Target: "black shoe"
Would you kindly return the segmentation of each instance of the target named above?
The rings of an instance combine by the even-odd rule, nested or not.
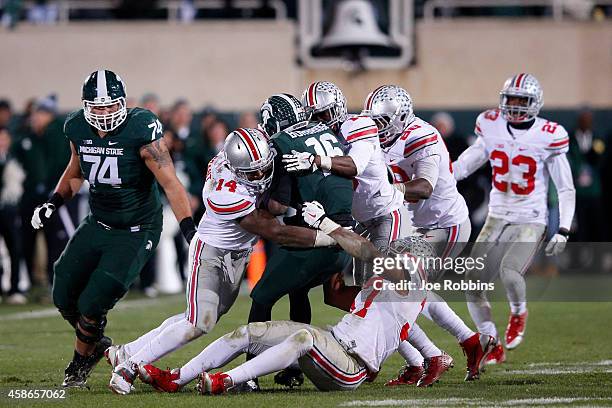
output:
[[[228,393],[246,393],[257,392],[261,391],[257,378],[247,381],[229,389],[228,388]]]
[[[298,387],[302,385],[304,381],[304,375],[300,369],[291,368],[287,368],[282,370],[275,375],[274,378],[275,383],[281,385],[291,388]]]
[[[87,376],[85,371],[83,362],[72,360],[66,368],[64,372],[64,380],[61,386],[65,388],[87,388]]]
[[[69,364],[65,370],[65,376],[61,387],[72,388],[70,387],[87,388],[87,380],[96,365],[104,355],[105,350],[112,345],[112,339],[108,337],[104,336],[98,342],[95,347],[93,354],[87,357],[82,357],[78,359],[73,359]]]

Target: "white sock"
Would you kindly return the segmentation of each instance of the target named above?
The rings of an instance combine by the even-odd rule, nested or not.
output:
[[[403,357],[406,362],[408,366],[422,366],[424,359],[417,349],[411,345],[408,341],[401,341],[398,350],[399,354]]]
[[[430,358],[436,356],[440,356],[442,352],[427,336],[423,330],[415,323],[414,323],[409,332],[408,342],[417,349],[422,357],[426,358]]]
[[[302,329],[292,335],[279,344],[269,348],[254,358],[225,373],[232,379],[234,385],[240,384],[254,378],[279,371],[291,365],[302,356],[312,349],[314,339],[308,330]]]
[[[452,335],[461,343],[463,342],[475,334],[464,322],[450,307],[440,296],[432,292],[429,292],[427,298],[424,308],[422,312],[427,318],[431,320],[439,326],[446,330]]]
[[[225,335],[211,343],[205,349],[183,366],[180,369],[180,377],[176,382],[181,386],[187,384],[204,371],[208,371],[215,368],[221,367],[234,359],[241,354],[246,353],[249,347],[249,338],[247,326],[241,326],[233,332]]]
[[[478,331],[482,334],[486,334],[497,338],[497,331],[494,322],[492,321],[491,308],[489,302],[485,300],[484,302],[480,301],[476,302],[468,302],[468,309],[472,318],[476,324]]]
[[[517,315],[525,313],[527,311],[527,307],[526,306],[527,302],[510,302],[510,306],[511,312],[513,315]]]
[[[124,345],[124,351],[130,356],[136,354],[144,345],[148,343],[160,333],[168,326],[185,317],[183,313],[167,318],[161,325],[156,328],[151,330],[135,340],[131,342]]]
[[[142,347],[137,353],[130,357],[129,361],[135,364],[149,364],[161,358],[167,354],[179,348],[193,340],[201,336],[204,332],[191,324],[184,317],[176,321],[170,325],[166,326],[161,332]]]

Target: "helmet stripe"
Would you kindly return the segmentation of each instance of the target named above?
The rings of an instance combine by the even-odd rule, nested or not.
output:
[[[520,88],[521,84],[522,81],[525,75],[526,74],[522,73],[518,75],[516,80],[515,85],[516,88]]]
[[[318,83],[319,82],[313,82],[309,87],[307,95],[308,102],[309,106],[313,106],[316,104],[315,99],[315,89]]]
[[[105,70],[98,70],[97,73],[97,96],[106,98],[108,95]]]
[[[257,147],[256,143],[254,143],[252,139],[250,134],[242,128],[240,128],[236,130],[238,133],[245,142],[245,143],[248,147],[250,151],[251,156],[254,161],[260,160],[261,159],[261,155]]]
[[[372,91],[367,100],[366,103],[365,109],[368,110],[370,110],[375,93],[383,87],[386,85],[383,85],[378,87],[373,91]]]

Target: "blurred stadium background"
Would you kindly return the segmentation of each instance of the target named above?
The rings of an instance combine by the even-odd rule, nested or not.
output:
[[[87,190],[61,211],[54,224],[36,236],[29,223],[33,208],[48,197],[68,161],[69,146],[62,134],[62,120],[69,111],[80,108],[80,87],[85,76],[100,67],[116,71],[126,83],[130,106],[143,106],[161,117],[180,177],[191,194],[196,217],[202,214],[200,192],[207,163],[221,146],[225,136],[236,126],[256,127],[260,103],[272,93],[289,92],[299,97],[305,86],[315,80],[332,80],[345,92],[351,111],[358,112],[368,92],[383,83],[403,85],[412,94],[417,114],[441,130],[453,159],[471,143],[474,120],[480,111],[496,106],[503,81],[516,72],[532,72],[543,85],[545,105],[542,115],[565,126],[571,137],[570,154],[578,202],[572,241],[611,241],[612,171],[608,145],[612,130],[612,0],[239,0],[35,0],[0,0],[0,233],[5,244],[0,247],[2,274],[0,281],[6,302],[49,301],[51,266],[87,209]],[[138,288],[151,297],[159,291],[180,292],[186,249],[168,208],[163,238],[156,257],[143,272]],[[459,186],[470,208],[475,238],[485,219],[490,170],[484,169]],[[250,270],[251,283],[274,250],[262,244]],[[604,251],[595,271],[612,273],[612,257]],[[536,264],[534,273],[557,274],[557,263]],[[557,221],[555,189],[550,190],[551,224]],[[19,163],[23,171],[22,178],[11,163]]]

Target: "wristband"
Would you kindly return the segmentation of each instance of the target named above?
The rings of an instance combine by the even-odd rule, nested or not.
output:
[[[321,170],[326,171],[330,171],[332,166],[332,158],[328,156],[320,156],[320,166]]]
[[[564,228],[560,228],[558,231],[558,233],[566,238],[568,238],[570,234],[570,232],[566,229]]]
[[[180,221],[179,226],[182,233],[188,244],[190,243],[192,239],[196,232],[196,227],[192,217],[187,217]]]
[[[48,200],[47,202],[53,205],[54,205],[55,209],[57,209],[61,207],[64,203],[64,199],[63,198],[59,193],[55,192],[54,192]]]
[[[322,231],[324,233],[329,235],[332,232],[341,227],[341,226],[330,219],[326,217],[324,217],[321,221],[318,230]]]
[[[337,244],[337,243],[333,238],[326,234],[321,231],[317,230],[316,233],[315,241],[313,246],[316,247],[328,247]]]

